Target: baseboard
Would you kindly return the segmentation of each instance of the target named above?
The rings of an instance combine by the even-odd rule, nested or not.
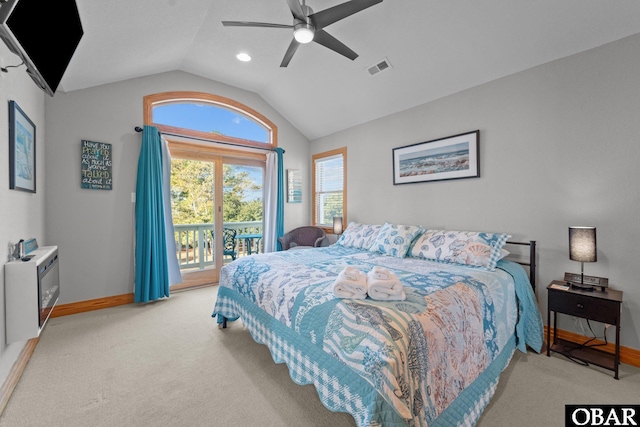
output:
[[[134,293],[125,294],[72,303],[56,305],[51,313],[50,317],[57,317],[75,314],[123,305],[134,303]]]
[[[8,376],[0,389],[0,415],[2,414],[23,372],[26,367],[35,348],[40,338],[33,338],[28,341],[15,362],[14,362]]]
[[[134,303],[134,293],[125,294],[89,300],[65,304],[57,305],[54,308],[50,316],[52,318],[75,314],[123,305]],[[217,283],[209,283],[204,285],[184,284],[172,286],[170,290],[173,292],[201,287],[212,286]]]
[[[629,347],[625,347],[621,345],[620,348],[620,362],[628,364],[636,367],[640,367],[640,351]],[[558,329],[557,334],[558,338],[578,343],[587,341],[589,338],[579,334]],[[615,354],[615,347],[614,343],[609,342],[605,345],[598,348],[601,349],[612,354]],[[595,339],[592,343],[600,344],[604,344],[604,341]],[[547,326],[545,326],[545,342],[547,335]],[[551,340],[553,340],[553,328],[551,331]]]

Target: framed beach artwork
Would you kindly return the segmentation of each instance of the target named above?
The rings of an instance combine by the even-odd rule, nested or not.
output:
[[[36,192],[36,126],[14,100],[9,100],[9,153],[10,189],[19,190],[34,193]]]
[[[412,183],[480,177],[479,152],[479,130],[470,132],[396,148],[393,149],[393,185]]]

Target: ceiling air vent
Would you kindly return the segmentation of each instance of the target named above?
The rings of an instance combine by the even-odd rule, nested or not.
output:
[[[375,75],[392,67],[391,66],[391,65],[387,58],[384,58],[384,59],[369,67],[367,67],[367,70],[371,76]]]

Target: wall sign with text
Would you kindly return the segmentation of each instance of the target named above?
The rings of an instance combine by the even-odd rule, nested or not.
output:
[[[81,159],[81,188],[107,190],[112,190],[112,144],[82,140]]]

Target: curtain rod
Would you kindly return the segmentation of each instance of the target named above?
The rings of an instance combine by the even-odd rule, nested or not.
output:
[[[275,148],[266,148],[249,146],[230,142],[218,141],[209,140],[209,139],[195,137],[169,133],[159,132],[164,135],[187,138],[189,139],[193,139],[206,142],[213,142],[218,144],[222,144],[242,147],[268,151],[275,151]],[[144,128],[137,126],[133,128],[137,133],[141,133]],[[282,152],[285,153],[285,151],[283,148]]]

